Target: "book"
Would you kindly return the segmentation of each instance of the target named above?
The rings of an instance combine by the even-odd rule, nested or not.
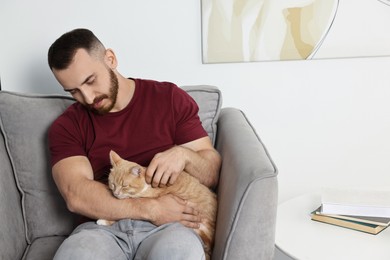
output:
[[[372,189],[351,189],[331,188],[323,188],[321,196],[322,214],[335,215],[360,216],[381,217],[390,218],[390,189],[386,190]]]
[[[390,207],[381,207],[365,206],[361,206],[343,205],[335,204],[323,203],[322,205],[322,209],[323,213],[331,215],[342,215],[357,216],[378,217],[382,217],[386,218],[390,217]]]
[[[376,235],[386,228],[388,227],[379,225],[366,223],[347,219],[342,219],[334,217],[317,214],[314,210],[311,214],[311,218],[312,220],[320,222],[334,225],[350,229],[367,233]]]
[[[356,216],[350,215],[352,216],[344,215],[339,215],[327,214],[322,212],[322,206],[320,206],[315,212],[317,215],[321,215],[331,217],[342,219],[351,220],[365,223],[377,225],[384,226],[386,227],[390,225],[390,217],[380,217],[360,216]]]

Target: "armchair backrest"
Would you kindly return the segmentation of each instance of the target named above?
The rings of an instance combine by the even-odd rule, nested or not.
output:
[[[195,86],[183,86],[182,88],[195,100],[199,107],[199,116],[201,121],[204,128],[207,132],[213,143],[215,146],[215,142],[217,130],[217,122],[219,117],[222,104],[222,95],[220,91],[217,87],[205,85],[199,85]]]

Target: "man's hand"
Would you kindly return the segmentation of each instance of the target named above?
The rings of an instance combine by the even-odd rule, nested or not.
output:
[[[198,211],[194,209],[193,205],[189,202],[181,199],[173,195],[169,194],[158,198],[154,200],[155,203],[152,202],[150,210],[150,221],[154,224],[158,226],[164,224],[172,222],[179,222],[185,226],[189,228],[199,228],[199,224],[201,220],[200,216]]]
[[[154,156],[146,170],[146,182],[154,187],[164,187],[174,184],[178,177],[184,170],[191,175],[198,179],[203,184],[210,188],[215,188],[218,182],[219,175],[219,171],[221,164],[221,158],[219,154],[212,145],[210,138],[207,136],[181,145],[175,146],[163,152],[159,153]]]
[[[183,151],[184,147],[176,146],[161,153],[156,154],[150,163],[146,170],[146,174],[145,178],[147,183],[152,185],[152,187],[162,187],[172,185],[176,180],[185,167],[185,152]]]

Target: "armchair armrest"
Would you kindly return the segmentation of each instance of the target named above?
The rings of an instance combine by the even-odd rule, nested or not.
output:
[[[244,114],[240,110],[233,108],[223,108],[218,121],[216,148],[220,153],[223,159],[218,188],[218,211],[213,259],[272,259],[274,251],[275,231],[278,192],[277,175],[277,169],[260,139]]]

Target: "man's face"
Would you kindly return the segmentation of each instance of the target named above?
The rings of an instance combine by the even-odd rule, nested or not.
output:
[[[99,114],[105,114],[111,111],[114,107],[116,103],[118,92],[119,85],[118,84],[118,79],[116,75],[111,69],[107,68],[107,70],[109,74],[110,81],[110,85],[109,92],[106,94],[102,94],[99,96],[95,97],[92,104],[87,104],[87,107],[92,111]]]
[[[99,114],[105,114],[109,112],[115,112],[115,106],[117,98],[119,85],[117,76],[111,68],[107,65],[103,59],[99,59],[91,56],[83,49],[79,49],[76,53],[72,62],[69,67],[63,70],[53,70],[54,75],[63,87],[65,91],[69,92],[76,100],[92,111]]]

